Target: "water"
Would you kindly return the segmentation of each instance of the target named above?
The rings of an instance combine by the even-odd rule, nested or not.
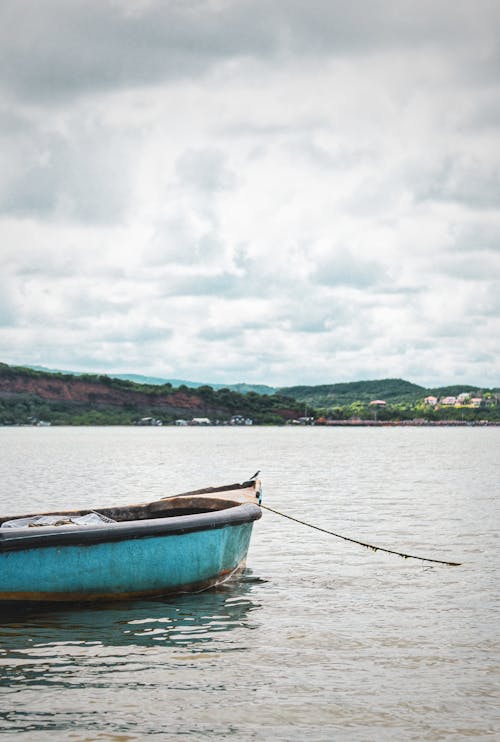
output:
[[[140,501],[206,485],[240,481],[262,468],[265,500],[270,506],[343,534],[403,551],[464,562],[462,567],[442,567],[371,552],[267,513],[255,524],[247,570],[242,579],[199,595],[71,609],[38,610],[24,615],[0,615],[0,738],[7,740],[141,740],[150,735],[159,739],[310,740],[442,740],[500,738],[499,692],[498,515],[500,429],[296,429],[0,428],[0,512],[11,515],[39,509],[96,506],[105,503]]]

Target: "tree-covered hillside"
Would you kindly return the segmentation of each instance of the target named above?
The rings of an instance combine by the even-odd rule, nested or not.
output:
[[[131,424],[145,417],[153,417],[164,423],[170,423],[179,418],[205,417],[223,422],[235,415],[251,418],[256,424],[280,424],[301,414],[302,404],[281,394],[263,395],[252,392],[244,394],[225,388],[215,390],[207,385],[195,389],[182,386],[175,388],[169,383],[161,385],[138,384],[131,381],[102,375],[54,373],[23,367],[15,367],[0,363],[0,424],[25,424],[42,419],[53,424]]]
[[[381,399],[392,402],[415,402],[425,396],[427,390],[420,386],[401,379],[382,379],[384,380],[361,381],[313,386],[298,386],[281,388],[280,392],[312,407],[323,408],[328,408],[349,405],[355,402],[369,402],[376,399]]]

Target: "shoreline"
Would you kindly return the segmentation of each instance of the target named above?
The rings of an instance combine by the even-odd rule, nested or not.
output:
[[[288,427],[295,428],[313,427],[317,428],[334,427],[368,427],[372,428],[385,427],[415,427],[419,428],[428,427],[475,427],[479,428],[490,427],[500,427],[500,421],[455,421],[451,420],[441,421],[387,421],[353,420],[333,420],[319,423],[310,423],[306,424],[291,422],[280,424],[261,424],[255,423],[251,426],[216,424],[193,425],[179,426],[174,424],[152,425],[144,425],[120,423],[106,423],[84,424],[60,423],[28,424],[22,423],[0,424],[0,429],[5,428],[103,428],[107,427],[116,428],[120,427],[133,428],[194,428],[201,429],[224,428],[230,429],[267,428],[284,428]]]
[[[452,420],[436,421],[372,421],[368,420],[350,421],[343,420],[339,421],[336,420],[319,423],[315,423],[314,427],[410,427],[483,427],[500,426],[500,421],[456,421]]]

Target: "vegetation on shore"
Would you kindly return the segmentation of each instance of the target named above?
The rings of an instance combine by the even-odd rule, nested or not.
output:
[[[354,420],[386,422],[390,421],[463,422],[500,422],[500,389],[481,389],[468,385],[428,389],[401,379],[392,379],[313,386],[288,387],[273,394],[242,393],[227,388],[215,389],[207,384],[193,389],[186,386],[173,387],[170,383],[155,385],[134,382],[126,379],[94,374],[72,374],[44,371],[23,367],[15,367],[0,363],[0,425],[36,424],[42,421],[55,425],[135,425],[144,418],[151,418],[163,424],[173,424],[177,418],[209,417],[224,424],[235,414],[251,419],[254,424],[282,424],[293,421],[334,421],[338,423]],[[475,408],[465,403],[455,406],[430,405],[424,401],[430,394],[440,398],[466,392],[481,396],[481,404]],[[373,405],[373,400],[384,400],[384,405]]]
[[[438,423],[444,421],[474,423],[483,421],[496,422],[500,421],[500,388],[486,389],[471,385],[452,385],[434,388],[426,388],[401,379],[384,379],[379,380],[332,384],[328,385],[287,387],[280,390],[300,402],[307,408],[314,411],[317,417],[324,420],[347,421],[351,419],[383,422],[394,421],[408,422],[413,420]],[[473,398],[478,396],[481,400],[480,406],[472,407],[469,402],[443,405],[438,402],[442,399],[468,393]],[[439,400],[434,406],[425,401],[431,396]],[[375,400],[385,401],[384,405],[374,405]]]
[[[425,423],[442,423],[446,422],[457,423],[479,423],[483,422],[500,423],[500,405],[496,404],[477,408],[465,406],[456,406],[432,407],[420,402],[414,405],[401,403],[389,404],[383,407],[377,408],[361,402],[357,402],[350,405],[324,410],[318,410],[316,419],[320,422],[333,421],[360,421],[395,422],[408,423],[413,421],[418,424]]]

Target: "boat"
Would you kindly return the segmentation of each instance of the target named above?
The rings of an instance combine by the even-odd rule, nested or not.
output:
[[[244,569],[254,520],[261,518],[261,484],[256,475],[246,482],[194,490],[140,504],[80,510],[73,510],[0,517],[0,601],[3,606],[10,604],[122,600],[205,590],[221,583],[240,573]]]

